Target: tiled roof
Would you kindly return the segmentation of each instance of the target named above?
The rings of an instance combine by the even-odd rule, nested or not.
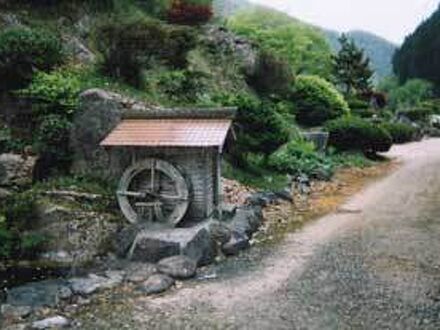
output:
[[[130,146],[153,147],[222,147],[232,123],[232,119],[124,119],[101,143],[102,146]]]

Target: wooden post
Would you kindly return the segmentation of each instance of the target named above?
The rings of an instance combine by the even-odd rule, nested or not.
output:
[[[216,206],[218,213],[219,219],[221,222],[222,218],[222,191],[221,170],[221,166],[222,154],[221,147],[219,147],[218,151],[216,154],[216,185],[215,189],[216,193]]]

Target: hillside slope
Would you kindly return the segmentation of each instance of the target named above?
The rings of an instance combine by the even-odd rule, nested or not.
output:
[[[232,0],[218,0],[214,2],[219,16],[228,17],[233,21],[232,26],[249,25],[250,23],[254,25],[267,26],[280,28],[287,26],[296,30],[297,35],[303,34],[305,40],[310,36],[310,31],[316,35],[321,34],[325,35],[326,39],[332,51],[335,52],[339,50],[339,44],[338,40],[340,33],[306,23],[294,17],[280,12],[274,9],[261,6],[254,5],[245,0],[234,1]],[[373,70],[375,71],[375,80],[378,81],[387,76],[392,75],[392,58],[398,46],[381,37],[369,32],[356,30],[347,33],[355,42],[359,47],[365,50],[366,55],[370,58]],[[248,35],[248,31],[238,28],[236,32]]]
[[[387,76],[392,75],[392,59],[397,47],[396,45],[381,37],[365,31],[351,31],[346,34],[353,39],[358,47],[362,48],[370,59],[372,67],[376,73],[375,78],[378,81]],[[339,44],[338,39],[340,35],[338,32],[329,30],[323,30],[333,51],[339,51]]]
[[[240,11],[228,18],[227,25],[232,31],[251,40],[260,46],[263,50],[268,50],[283,59],[286,60],[296,74],[315,74],[327,78],[329,77],[331,70],[331,50],[323,33],[318,28],[302,22],[284,13],[275,10],[260,6],[254,6],[252,8]]]

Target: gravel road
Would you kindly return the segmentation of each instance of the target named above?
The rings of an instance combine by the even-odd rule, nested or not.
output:
[[[82,326],[98,328],[178,329],[440,329],[440,139],[430,139],[423,142],[394,147],[388,156],[397,157],[402,163],[398,170],[384,179],[372,184],[345,204],[339,212],[322,218],[287,236],[285,240],[262,257],[257,266],[248,268],[238,262],[232,276],[220,277],[215,281],[196,282],[172,293],[156,298],[142,297],[126,303],[109,316],[101,316],[99,310],[94,313],[93,322],[84,318]]]

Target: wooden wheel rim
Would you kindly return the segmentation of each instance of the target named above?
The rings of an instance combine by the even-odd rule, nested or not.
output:
[[[142,194],[149,195],[149,192],[129,192],[130,185],[134,178],[145,171],[151,171],[151,173],[160,172],[172,180],[177,192],[177,196],[163,196],[158,194],[159,199],[161,197],[175,200],[176,204],[172,212],[168,215],[166,219],[162,219],[162,223],[174,227],[182,220],[186,213],[189,206],[189,191],[187,182],[181,173],[171,164],[163,160],[152,158],[148,158],[131,166],[125,171],[120,180],[118,188],[117,197],[121,211],[129,222],[135,224],[140,222],[141,218],[132,206],[128,197],[135,194],[140,197]],[[156,215],[160,214],[161,210],[159,205],[154,205],[153,209]],[[151,181],[154,181],[153,176]]]

